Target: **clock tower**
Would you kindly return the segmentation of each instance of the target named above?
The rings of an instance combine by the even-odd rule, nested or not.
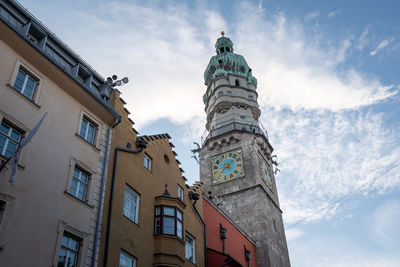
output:
[[[204,78],[207,89],[203,97],[207,117],[206,132],[202,139],[201,148],[199,152],[200,164],[200,178],[204,184],[205,192],[209,192],[221,209],[256,241],[258,266],[290,266],[290,263],[278,195],[275,181],[273,149],[269,142],[267,133],[259,122],[259,118],[261,113],[257,101],[257,81],[243,56],[234,53],[232,41],[223,35],[216,41],[216,55],[211,58],[204,74]]]

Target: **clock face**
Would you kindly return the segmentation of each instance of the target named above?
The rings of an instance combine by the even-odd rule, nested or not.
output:
[[[264,158],[261,154],[259,154],[260,172],[263,179],[272,192],[273,192],[272,176],[271,172],[271,168],[269,164]]]
[[[234,150],[236,151],[231,151],[215,156],[211,158],[212,164],[212,173],[214,182],[225,182],[244,175],[244,170],[243,165],[242,154],[241,150]]]

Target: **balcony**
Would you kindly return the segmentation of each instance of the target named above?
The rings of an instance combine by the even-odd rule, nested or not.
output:
[[[203,134],[201,138],[201,143],[203,147],[208,140],[213,138],[227,133],[233,131],[239,131],[257,134],[264,136],[268,141],[268,134],[263,125],[259,122],[256,124],[248,124],[236,122],[231,123],[223,126],[216,129],[214,129],[209,132],[206,130]]]

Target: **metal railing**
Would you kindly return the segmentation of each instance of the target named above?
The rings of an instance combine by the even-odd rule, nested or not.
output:
[[[201,138],[201,142],[202,146],[204,145],[206,141],[214,137],[233,131],[240,131],[258,134],[259,134],[263,135],[268,141],[268,134],[263,125],[259,122],[256,124],[248,124],[236,122],[231,123],[223,126],[216,129],[214,129],[209,132],[206,130],[203,134]]]

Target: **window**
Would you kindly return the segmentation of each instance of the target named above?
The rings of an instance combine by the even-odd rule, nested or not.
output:
[[[20,67],[17,74],[13,87],[16,90],[22,94],[30,100],[34,100],[33,99],[38,82],[38,79],[33,77],[33,75],[29,74],[28,73],[28,72],[24,70]]]
[[[232,92],[231,91],[227,91],[227,95],[230,96],[232,96]]]
[[[136,267],[136,259],[134,257],[123,251],[121,251],[120,254],[120,258],[119,267]]]
[[[14,153],[17,148],[17,147],[21,140],[22,134],[19,130],[15,129],[11,126],[3,121],[0,126],[0,154],[8,158]]]
[[[85,116],[83,116],[81,125],[80,134],[81,137],[90,143],[93,144],[95,143],[96,132],[98,127]]]
[[[248,95],[248,99],[252,101],[254,100],[254,99],[253,95]]]
[[[183,237],[183,214],[180,210],[175,207],[167,206],[157,206],[155,210],[155,233],[156,235],[160,234],[175,235],[181,238]]]
[[[184,195],[183,197],[184,192],[182,188],[182,186],[181,188],[178,184],[177,196],[182,202],[184,199]]]
[[[187,233],[186,232],[185,239],[185,254],[186,259],[187,259],[193,263],[195,263],[195,240],[192,236]]]
[[[80,240],[70,234],[66,232],[64,232],[61,242],[61,246],[58,261],[57,267],[77,267],[80,245]]]
[[[138,223],[139,207],[140,196],[132,189],[128,186],[126,186],[125,191],[124,197],[123,214],[125,216],[135,223]]]
[[[236,79],[235,82],[235,86],[240,86],[240,83],[238,79]]]
[[[74,170],[71,184],[69,192],[74,196],[83,201],[86,201],[87,199],[88,184],[89,180],[89,175],[80,169],[76,167],[75,166]]]
[[[148,155],[144,154],[144,166],[147,170],[151,171],[151,159]]]
[[[221,92],[218,92],[218,97],[224,96],[223,95],[223,91],[219,91]]]

